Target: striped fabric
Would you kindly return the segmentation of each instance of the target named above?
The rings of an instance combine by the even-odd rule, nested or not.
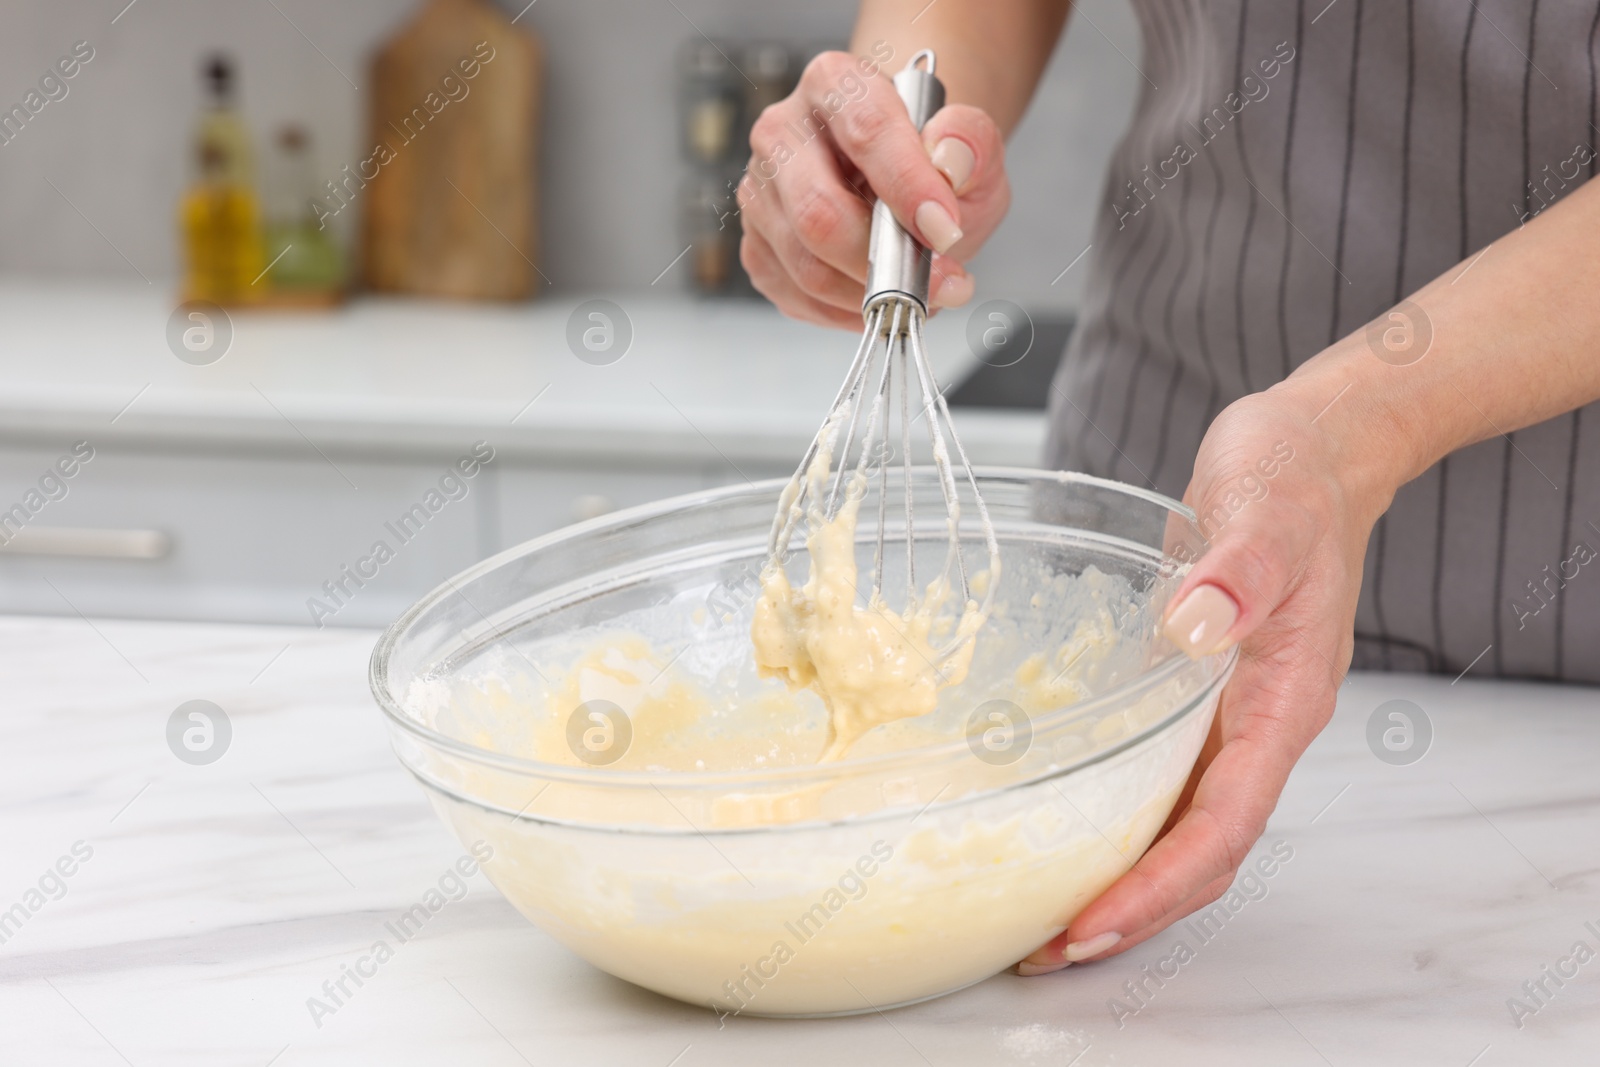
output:
[[[1133,0],[1144,34],[1143,88],[1133,122],[1111,162],[1081,322],[1056,377],[1047,461],[1182,494],[1204,429],[1225,404],[1268,385],[1594,175],[1600,2],[1580,0]],[[1400,491],[1369,545],[1357,620],[1356,667],[1600,682],[1600,559],[1580,562],[1600,549],[1600,410],[1595,406],[1458,451]]]

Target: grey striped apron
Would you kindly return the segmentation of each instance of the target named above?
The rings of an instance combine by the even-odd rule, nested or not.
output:
[[[1579,0],[1133,0],[1144,36],[1142,96],[1109,168],[1080,322],[1057,374],[1046,462],[1183,494],[1205,427],[1228,402],[1279,381],[1300,364],[1594,175],[1600,2]],[[1400,491],[1369,544],[1356,623],[1355,667],[1600,682],[1600,560],[1577,562],[1600,546],[1600,405],[1458,450]]]

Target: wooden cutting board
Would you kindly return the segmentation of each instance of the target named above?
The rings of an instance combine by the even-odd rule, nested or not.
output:
[[[418,15],[383,45],[373,61],[370,80],[369,140],[360,162],[339,179],[348,195],[364,200],[361,251],[365,284],[377,291],[470,299],[515,300],[530,297],[544,281],[537,269],[537,174],[542,64],[540,42],[486,0],[427,0]]]

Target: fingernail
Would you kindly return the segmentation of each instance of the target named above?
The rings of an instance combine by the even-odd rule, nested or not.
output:
[[[948,137],[939,141],[930,154],[931,161],[936,168],[944,174],[955,192],[960,193],[970,178],[975,167],[975,156],[970,147],[960,139]]]
[[[1115,932],[1106,932],[1086,940],[1068,943],[1064,951],[1064,957],[1069,963],[1081,961],[1110,949],[1122,939],[1122,934]]]
[[[1046,974],[1053,973],[1071,966],[1070,962],[1062,962],[1054,964],[1038,964],[1022,961],[1015,965],[1014,972],[1022,977],[1031,977]]]
[[[950,274],[941,279],[938,290],[933,299],[933,303],[938,307],[951,308],[962,306],[973,297],[975,289],[975,279],[969,274],[954,275]]]
[[[1224,639],[1239,617],[1239,606],[1231,596],[1215,585],[1203,584],[1190,591],[1170,613],[1163,628],[1163,634],[1189,656],[1196,659],[1219,651],[1225,647]]]
[[[916,209],[914,220],[918,228],[934,250],[945,254],[964,234],[949,213],[936,201],[926,201]]]

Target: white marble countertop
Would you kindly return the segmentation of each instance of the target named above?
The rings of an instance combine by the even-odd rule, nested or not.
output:
[[[368,298],[328,312],[235,311],[226,355],[205,366],[180,361],[168,343],[168,325],[177,301],[164,287],[105,283],[38,283],[0,279],[0,439],[89,437],[103,442],[303,452],[307,439],[330,451],[381,456],[442,449],[453,455],[462,443],[489,432],[505,457],[607,457],[645,463],[725,457],[793,462],[815,433],[854,353],[857,337],[785,319],[765,303],[742,300],[703,301],[649,292],[611,295],[631,325],[632,341],[617,361],[600,366],[577,359],[568,341],[568,321],[585,297],[554,297],[517,306]],[[962,439],[977,464],[1036,466],[1046,429],[1043,412],[965,410],[960,417]],[[964,337],[965,313],[957,311],[930,320],[928,348],[935,372],[948,387],[978,363]]]
[[[334,1015],[314,1025],[306,1000],[441,876],[460,850],[391,753],[364,680],[372,633],[133,622],[0,618],[8,697],[0,722],[0,907],[13,916],[0,949],[0,1064],[179,1065],[635,1064],[654,1067],[742,1064],[1296,1065],[1397,1064],[1447,1067],[1594,1064],[1600,1048],[1600,958],[1572,962],[1576,943],[1600,951],[1600,690],[1396,676],[1353,676],[1331,725],[1297,769],[1262,842],[1292,848],[1293,856],[1210,941],[1189,938],[1195,956],[1119,1026],[1108,1003],[1187,935],[1177,928],[1118,958],[1031,980],[1003,974],[957,995],[891,1013],[825,1021],[726,1020],[636,989],[590,968],[522,919],[479,877]],[[1381,763],[1365,743],[1367,717],[1382,701],[1413,700],[1433,722],[1432,749],[1409,767]],[[180,763],[164,741],[171,711],[192,698],[216,702],[234,730],[226,755],[207,767]],[[1577,970],[1557,988],[1543,968]],[[1535,1000],[1522,985],[1543,980],[1549,995]],[[1507,999],[1535,1007],[1514,1023]]]

